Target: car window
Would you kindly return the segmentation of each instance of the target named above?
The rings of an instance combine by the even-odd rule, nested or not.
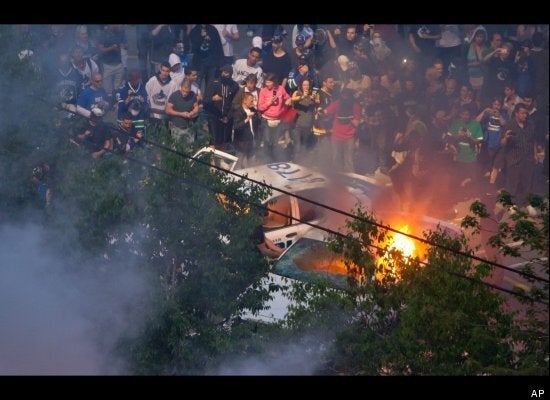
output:
[[[328,279],[332,286],[341,288],[345,288],[347,284],[348,270],[344,262],[342,255],[335,253],[329,250],[324,242],[317,240],[306,238],[302,238],[295,243],[274,265],[273,273],[290,278],[306,282],[314,281],[320,279]]]
[[[228,170],[233,170],[237,162],[238,158],[230,154],[222,152],[218,150],[207,147],[199,150],[193,157],[198,159]]]
[[[308,222],[314,220],[318,219],[322,217],[324,208],[307,201],[301,199],[297,199],[299,212],[300,214],[299,216],[300,220]],[[316,202],[323,203],[323,199],[327,198],[327,188],[317,188],[301,191],[298,193],[301,197],[309,199]]]
[[[292,216],[290,197],[286,195],[276,197],[270,201],[268,205],[269,209],[274,210],[282,214],[280,214],[270,211],[269,211],[267,219],[263,226],[265,230],[275,229],[284,227],[291,224],[293,220],[288,216]]]

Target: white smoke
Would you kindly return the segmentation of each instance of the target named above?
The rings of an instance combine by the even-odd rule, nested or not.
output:
[[[222,364],[217,370],[212,372],[213,375],[250,375],[257,376],[280,375],[289,375],[293,376],[312,375],[316,374],[321,366],[323,361],[323,357],[327,349],[330,344],[327,338],[310,335],[299,337],[295,337],[292,343],[280,343],[271,345],[266,351],[261,354],[256,356],[232,359]]]
[[[138,310],[144,308],[146,285],[144,279],[129,265],[109,265],[108,269],[99,271],[97,262],[73,265],[61,254],[57,254],[52,245],[57,238],[51,233],[36,225],[28,224],[24,226],[0,226],[0,375],[51,375],[66,374],[77,375],[126,373],[122,361],[112,355],[113,347],[122,334],[127,334],[132,327],[137,330],[143,322]]]

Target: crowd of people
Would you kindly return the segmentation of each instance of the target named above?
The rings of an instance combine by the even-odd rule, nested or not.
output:
[[[54,98],[67,109],[89,118],[72,140],[87,147],[94,158],[133,150],[153,127],[166,126],[175,140],[188,146],[197,141],[197,124],[203,124],[210,144],[218,149],[237,152],[242,168],[262,163],[292,160],[299,163],[319,161],[324,167],[347,172],[362,172],[355,166],[369,156],[376,172],[389,175],[403,211],[421,207],[446,207],[459,199],[507,189],[521,206],[529,193],[548,184],[548,25],[306,25],[295,25],[290,34],[280,25],[251,25],[242,39],[236,25],[136,25],[139,68],[127,68],[127,40],[124,28],[117,25],[93,26],[16,26],[21,48],[20,58],[50,56],[47,71],[55,86]],[[119,133],[104,129],[101,120],[108,114],[116,115]],[[242,54],[236,54],[234,43],[240,40],[251,41]]]

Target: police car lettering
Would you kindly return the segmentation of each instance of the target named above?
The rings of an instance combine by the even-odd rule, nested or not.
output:
[[[270,164],[267,164],[267,167],[271,169],[276,171],[280,169],[287,169],[291,168],[291,165],[287,163],[274,163]]]
[[[280,169],[286,170],[287,169],[292,168],[292,165],[287,163],[275,163],[273,164],[268,164],[267,166],[274,171],[283,178],[289,181],[295,181],[304,180],[313,175],[310,173],[307,175],[291,178],[288,177],[288,175],[291,175],[301,171],[300,168],[289,171],[277,171]],[[305,182],[310,183],[319,182],[323,182],[326,180],[321,177],[316,177]]]

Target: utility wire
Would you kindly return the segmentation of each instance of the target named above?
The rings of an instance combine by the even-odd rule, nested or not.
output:
[[[339,232],[301,219],[270,208],[265,205],[255,203],[240,196],[230,194],[223,191],[212,188],[207,185],[200,183],[193,179],[187,178],[160,168],[126,155],[120,155],[131,161],[155,170],[182,181],[205,188],[216,193],[221,194],[233,200],[242,201],[255,207],[266,210],[276,214],[321,230],[331,234],[345,238],[349,237],[341,232]],[[445,269],[423,261],[419,261],[420,264],[437,268],[442,271],[454,276],[466,279],[472,282],[484,285],[509,294],[526,299],[532,302],[540,303],[548,306],[548,303],[542,300],[536,299],[522,293],[516,292],[496,285]],[[362,244],[385,252],[387,249],[381,247],[370,243],[365,243],[356,238],[351,237],[355,240],[357,240]]]
[[[304,197],[294,193],[273,186],[239,174],[222,167],[217,166],[184,153],[160,144],[146,140],[144,141],[162,149],[187,158],[229,174],[233,175],[239,178],[282,193],[310,203],[337,213],[383,229],[398,233],[410,238],[451,252],[455,254],[464,256],[475,260],[484,263],[500,268],[537,280],[549,283],[549,280],[523,271],[514,269],[509,267],[483,258],[466,252],[460,251],[444,245],[434,243],[424,238],[408,233],[400,231],[390,226],[384,225],[333,207]]]
[[[210,163],[206,161],[201,160],[190,155],[144,138],[139,139],[153,146],[210,167],[235,176],[241,179],[246,180],[266,188],[277,191],[334,212],[386,230],[401,234],[405,236],[423,243],[449,251],[454,254],[470,258],[480,262],[518,274],[539,281],[550,283],[549,280],[530,273],[512,268],[480,257],[473,254],[454,249],[445,245],[434,243],[424,238],[409,233],[403,232],[389,226],[384,225],[333,207],[307,198],[256,180]],[[109,129],[117,131],[132,137],[129,133],[111,124],[105,124]],[[69,110],[68,111],[85,118],[84,116],[73,111]]]

